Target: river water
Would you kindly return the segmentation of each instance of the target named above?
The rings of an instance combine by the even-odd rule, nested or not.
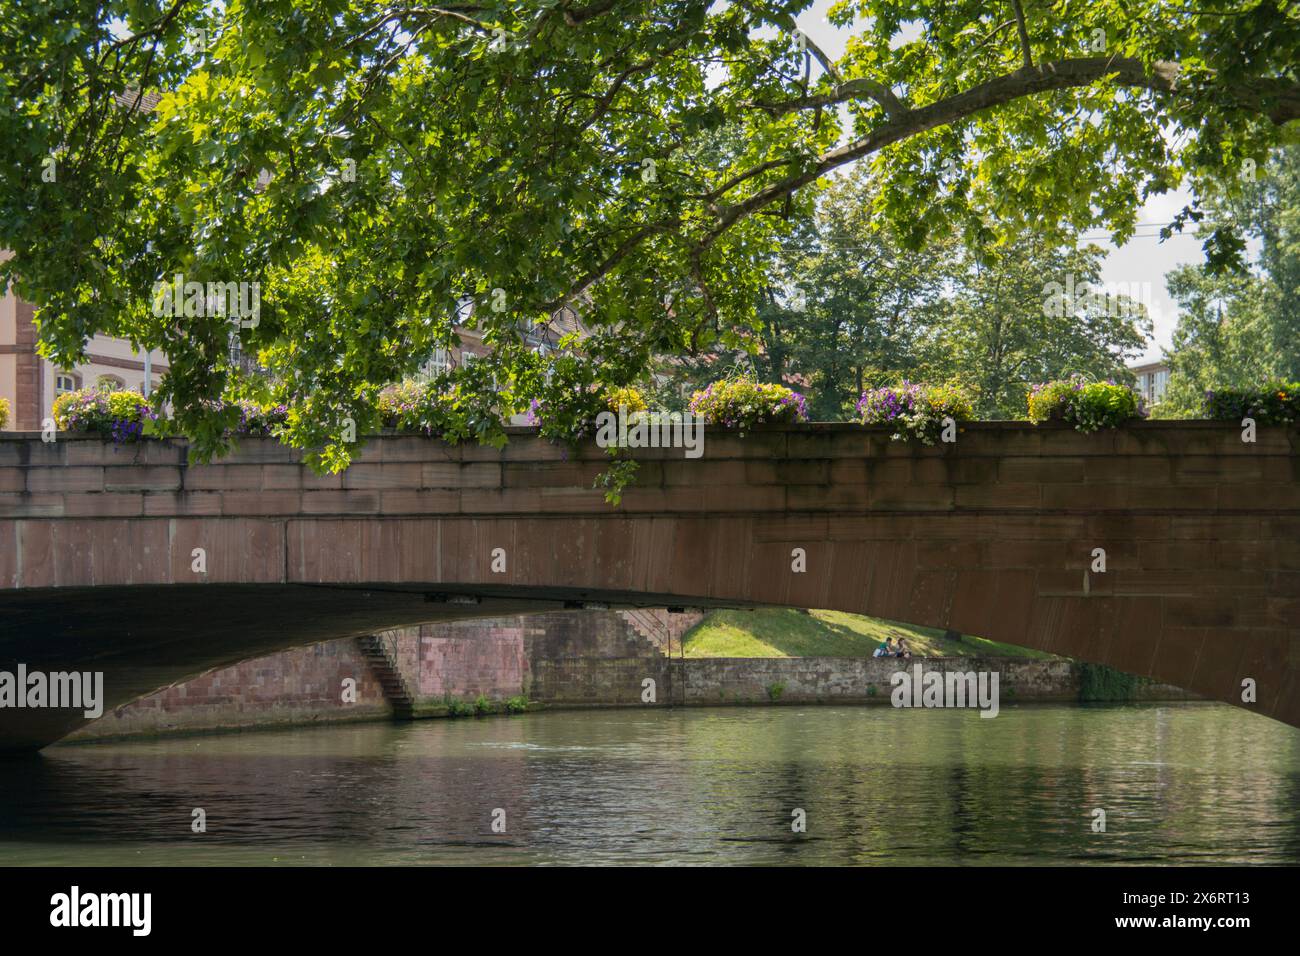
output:
[[[1300,731],[1222,704],[1005,707],[995,719],[980,719],[977,711],[799,707],[549,712],[512,717],[345,726],[55,747],[30,760],[0,762],[0,864],[510,864],[657,863],[807,864],[1300,863]],[[204,810],[207,832],[193,833],[194,809]],[[1094,832],[1095,809],[1105,810],[1105,832]],[[802,809],[807,831],[791,829]]]

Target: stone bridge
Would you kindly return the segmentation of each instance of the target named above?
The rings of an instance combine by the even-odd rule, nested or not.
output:
[[[808,425],[706,433],[703,458],[691,460],[675,449],[638,449],[639,480],[615,509],[591,486],[607,460],[594,445],[570,451],[516,428],[504,450],[401,436],[373,437],[346,473],[318,477],[300,463],[299,453],[271,441],[246,440],[234,454],[211,465],[188,465],[182,440],[120,445],[70,434],[46,444],[34,433],[0,436],[0,669],[102,671],[110,707],[199,673],[288,647],[417,623],[588,606],[788,606],[838,609],[971,634],[1110,665],[1300,726],[1300,429],[1264,428],[1247,444],[1234,423],[1146,422],[1091,435],[1022,423],[970,424],[952,445],[899,444],[882,431],[850,425]],[[80,711],[0,709],[0,748],[33,749],[57,739],[86,721]],[[1095,549],[1104,549],[1105,572],[1094,572]],[[1256,699],[1242,701],[1248,678]]]

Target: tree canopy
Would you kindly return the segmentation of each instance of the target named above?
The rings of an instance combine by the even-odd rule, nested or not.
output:
[[[13,251],[0,273],[38,306],[43,348],[56,363],[75,362],[95,331],[166,350],[172,367],[164,388],[179,423],[204,449],[219,446],[224,425],[211,400],[241,388],[269,388],[291,405],[291,440],[344,464],[344,419],[373,424],[374,393],[452,341],[455,304],[467,295],[493,356],[451,373],[459,407],[489,437],[498,413],[550,390],[633,381],[653,355],[748,342],[776,248],[832,171],[865,162],[877,184],[872,215],[909,249],[948,232],[992,251],[1030,227],[1045,240],[1102,225],[1125,240],[1144,198],[1188,180],[1214,182],[1229,193],[1300,118],[1300,8],[1285,0],[842,0],[830,18],[853,32],[844,55],[834,60],[794,26],[812,0],[479,0],[438,5],[370,0],[0,0],[0,246]],[[271,375],[261,383],[238,382],[228,348],[228,316],[157,314],[157,284],[177,275],[198,282],[259,284],[260,314],[237,333]],[[593,333],[581,352],[542,360],[521,334],[567,304],[578,304]],[[1206,235],[1212,263],[1238,261],[1243,241],[1230,222]]]

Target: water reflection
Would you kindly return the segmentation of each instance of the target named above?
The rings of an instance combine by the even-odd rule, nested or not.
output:
[[[1126,707],[1007,707],[996,720],[980,720],[976,712],[877,708],[782,708],[546,713],[514,718],[345,727],[55,748],[30,761],[0,763],[0,863],[147,864],[607,863],[994,864],[1085,862],[1195,863],[1300,862],[1300,731],[1219,704]],[[207,833],[191,833],[192,809],[206,810]],[[807,833],[791,832],[791,812],[807,811]],[[1106,810],[1107,833],[1092,833],[1093,808]],[[504,810],[506,833],[492,832],[493,813]]]

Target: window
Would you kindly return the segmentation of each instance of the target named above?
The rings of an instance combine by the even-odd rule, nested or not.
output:
[[[562,331],[575,331],[579,326],[579,321],[576,311],[569,306],[565,305],[555,312],[552,317]]]
[[[76,391],[79,388],[77,378],[73,373],[58,373],[55,378],[55,392],[56,396]]]
[[[228,353],[231,366],[243,374],[249,376],[263,374],[267,371],[257,363],[257,352],[245,352],[242,347],[239,332],[235,331],[230,333],[228,341]]]
[[[125,381],[118,376],[105,374],[98,376],[95,386],[97,390],[104,391],[110,391],[123,390],[125,387]]]
[[[444,348],[437,348],[433,356],[420,367],[417,378],[423,380],[429,380],[446,372],[449,367],[448,351]]]
[[[1170,373],[1166,370],[1161,370],[1156,373],[1153,388],[1153,404],[1162,400],[1167,388]]]

